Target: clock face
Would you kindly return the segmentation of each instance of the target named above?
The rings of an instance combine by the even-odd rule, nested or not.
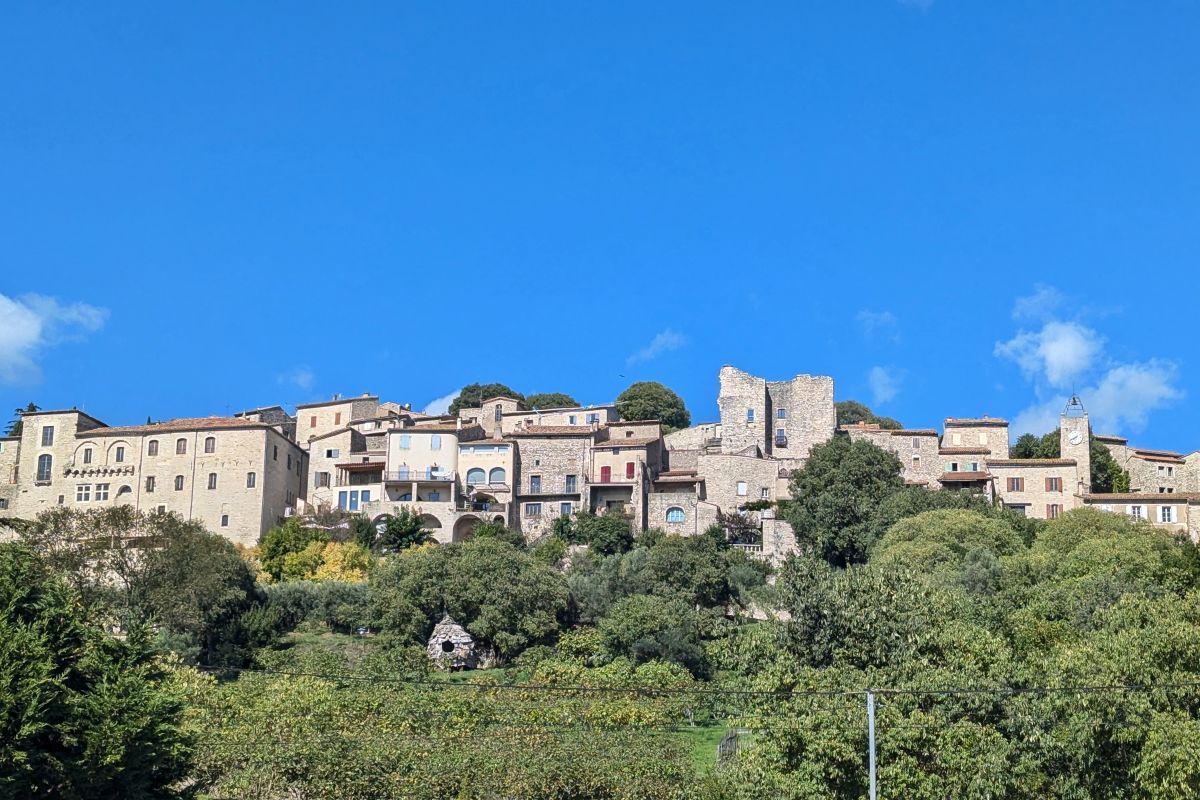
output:
[[[1074,431],[1070,433],[1068,439],[1071,445],[1079,445],[1083,440],[1083,433],[1079,431]]]

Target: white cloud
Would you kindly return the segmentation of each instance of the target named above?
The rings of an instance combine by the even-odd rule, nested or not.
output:
[[[108,315],[108,310],[82,303],[60,304],[56,298],[29,293],[16,299],[0,294],[0,383],[15,383],[34,382],[40,378],[41,371],[36,359],[43,349],[63,342],[80,340],[103,327]]]
[[[886,403],[896,397],[900,390],[901,376],[894,370],[880,366],[874,366],[868,373],[868,382],[872,395],[874,404],[881,404]]]
[[[885,335],[895,340],[899,339],[898,320],[894,313],[887,311],[874,311],[866,309],[858,311],[855,318],[865,336],[869,338],[877,334]]]
[[[1074,322],[1049,321],[1038,331],[1022,331],[1008,341],[996,343],[995,355],[1015,361],[1027,378],[1044,382],[1055,388],[1065,388],[1092,367],[1103,350],[1104,338],[1094,330]]]
[[[443,415],[448,413],[450,405],[460,394],[462,390],[456,390],[451,393],[442,397],[437,398],[429,402],[423,410],[423,413],[431,415]]]
[[[649,344],[631,355],[627,359],[627,364],[633,364],[652,360],[665,353],[679,349],[687,343],[687,339],[681,334],[671,329],[667,329],[656,334]]]
[[[1088,410],[1094,430],[1107,433],[1135,432],[1144,428],[1152,411],[1165,407],[1184,395],[1177,385],[1177,367],[1169,362],[1153,358],[1143,362],[1121,363],[1105,356],[1105,337],[1097,331],[1077,321],[1056,319],[1054,315],[1065,305],[1065,299],[1054,287],[1038,286],[1034,294],[1017,300],[1013,313],[1015,319],[1033,319],[1042,323],[1038,330],[1020,330],[1012,339],[995,344],[995,356],[1015,362],[1033,386],[1037,401],[1016,415],[1010,429],[1015,436],[1027,432],[1042,434],[1054,429],[1072,391],[1077,393]]]
[[[277,376],[277,383],[293,385],[302,390],[307,391],[313,387],[315,380],[315,376],[312,370],[307,366],[303,365],[297,367],[286,373]]]

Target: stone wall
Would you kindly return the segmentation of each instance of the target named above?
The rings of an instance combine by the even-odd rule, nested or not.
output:
[[[834,434],[836,427],[836,411],[834,403],[834,383],[832,377],[822,376],[798,375],[789,381],[766,382],[768,415],[772,421],[772,428],[767,431],[766,452],[778,458],[786,458],[804,461],[812,447],[827,442]],[[782,431],[784,444],[779,443]]]
[[[1000,499],[1007,506],[1034,519],[1048,519],[1048,506],[1060,505],[1062,514],[1079,506],[1080,500],[1077,494],[1078,474],[1076,461],[1069,459],[1016,459],[1012,460],[993,460],[988,462],[988,469],[995,478],[994,488]],[[1047,488],[1047,479],[1056,478],[1060,489],[1052,490]],[[1021,480],[1020,489],[1010,489],[1010,480]]]
[[[874,424],[864,423],[844,426],[852,441],[867,441],[897,456],[902,465],[902,475],[907,482],[925,486],[930,489],[940,489],[938,481],[943,471],[943,463],[939,451],[939,438],[935,430],[885,430]]]
[[[763,459],[737,455],[713,454],[698,456],[698,470],[705,480],[705,499],[726,511],[732,511],[747,503],[764,499],[779,500],[779,463],[772,459]],[[738,494],[739,483],[745,484],[745,494]]]
[[[515,457],[517,511],[514,520],[528,540],[533,540],[550,533],[555,518],[561,514],[563,503],[571,503],[573,511],[578,511],[582,505],[592,437],[588,435],[572,435],[522,436],[516,438],[517,447]],[[531,492],[531,477],[535,475],[540,477],[540,492]],[[574,476],[576,491],[567,493],[567,476]],[[540,510],[533,514],[530,504],[540,505]]]
[[[987,447],[989,458],[1004,459],[1009,458],[1009,427],[1005,420],[984,417],[980,419],[971,420],[950,418],[946,419],[941,446],[947,448],[970,447]]]
[[[719,374],[720,386],[718,400],[721,422],[721,449],[723,453],[730,454],[744,453],[754,448],[761,454],[765,453],[766,441],[772,422],[768,415],[768,404],[766,383],[765,379],[757,377],[731,366],[723,366]]]

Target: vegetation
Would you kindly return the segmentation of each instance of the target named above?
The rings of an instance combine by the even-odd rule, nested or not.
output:
[[[877,416],[871,409],[861,402],[850,400],[835,403],[837,426],[841,426],[862,423],[878,424],[883,429],[897,430],[903,427],[901,423],[893,418]]]
[[[1115,460],[1108,449],[1092,435],[1090,439],[1090,454],[1091,468],[1090,479],[1092,491],[1100,493],[1127,492],[1130,487],[1130,475]],[[1011,449],[1011,458],[1022,459],[1053,459],[1061,457],[1060,430],[1056,429],[1040,437],[1027,433],[1021,435]]]
[[[526,408],[535,409],[573,408],[581,406],[574,398],[567,394],[559,392],[529,394],[525,399]]]
[[[500,396],[512,398],[521,402],[525,402],[525,396],[502,383],[490,383],[486,384],[472,383],[463,387],[460,393],[451,403],[448,409],[448,414],[456,415],[461,408],[476,408],[481,406],[483,401],[489,399]]]
[[[14,417],[8,426],[5,435],[11,437],[21,437],[23,426],[22,414],[40,411],[40,407],[31,401],[24,407],[19,407],[14,410]]]
[[[691,423],[691,416],[680,397],[669,388],[658,382],[635,382],[617,397],[616,404],[621,417],[628,420],[659,420],[667,431],[676,430],[688,427]]]

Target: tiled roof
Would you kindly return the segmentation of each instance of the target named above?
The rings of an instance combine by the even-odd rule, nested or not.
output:
[[[1109,442],[1123,444],[1127,443],[1127,439],[1123,437],[1112,435],[1100,435],[1098,434],[1093,437],[1101,442]]]
[[[1098,503],[1111,502],[1138,502],[1151,503],[1174,502],[1200,502],[1200,493],[1155,493],[1129,492],[1127,493],[1094,493],[1082,495],[1085,502],[1094,502]]]
[[[1028,466],[1077,466],[1077,461],[1074,459],[1043,459],[1031,458],[1029,459],[989,459],[988,464],[989,467],[996,466],[1015,467]]]
[[[514,431],[509,435],[519,437],[526,436],[530,437],[545,436],[592,436],[595,432],[592,427],[585,425],[532,425]]]
[[[977,419],[965,418],[946,418],[944,424],[948,427],[1008,427],[1008,422],[1003,419],[986,417]]]
[[[939,449],[939,455],[969,455],[973,454],[986,455],[991,453],[990,449],[986,447],[943,447]]]
[[[174,419],[147,425],[116,427],[103,427],[80,432],[79,436],[89,436],[140,433],[150,434],[159,432],[230,429],[265,428],[274,428],[269,423],[252,421],[242,418],[212,416],[210,417]]]
[[[938,436],[938,431],[931,429],[893,429],[888,431],[889,434],[895,436]]]
[[[943,474],[939,479],[940,482],[970,482],[986,480],[991,477],[988,472],[976,471],[970,472],[948,472]]]
[[[636,438],[616,439],[599,442],[594,445],[594,449],[611,449],[629,447],[627,448],[645,447],[660,440],[655,437],[650,437],[646,438]]]
[[[703,477],[695,474],[677,474],[661,473],[658,477],[654,479],[654,483],[696,483],[704,480]]]
[[[378,400],[379,398],[375,395],[366,394],[362,395],[342,397],[335,400],[330,400],[304,404],[299,404],[296,406],[297,410],[332,405],[336,405],[360,401]]]
[[[1169,451],[1152,450],[1142,449],[1134,449],[1133,452],[1135,456],[1144,460],[1155,461],[1161,461],[1173,463],[1184,463],[1184,458],[1182,454]]]

